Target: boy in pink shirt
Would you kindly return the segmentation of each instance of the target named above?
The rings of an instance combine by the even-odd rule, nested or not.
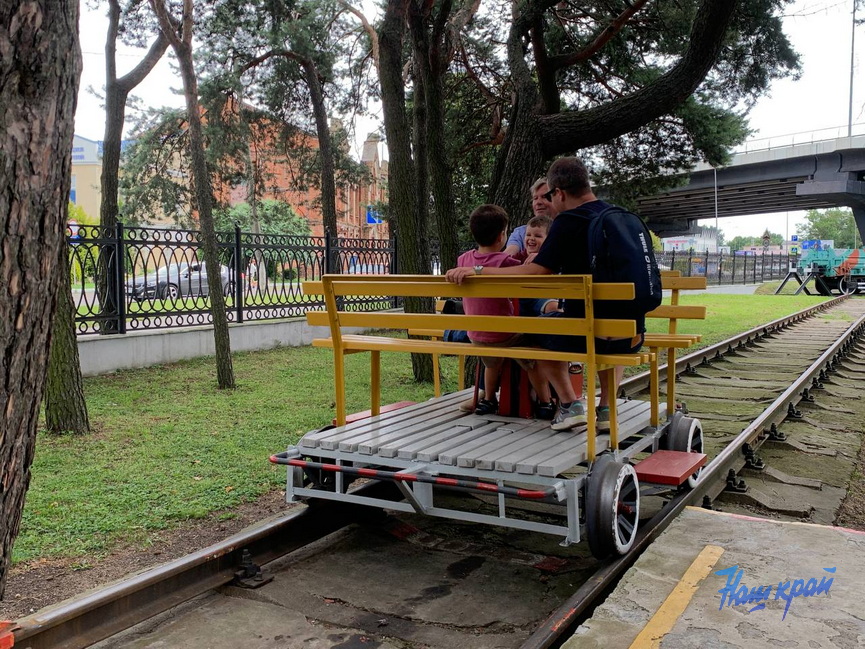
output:
[[[475,274],[481,275],[483,268],[517,266],[521,262],[501,251],[506,240],[508,217],[504,210],[496,205],[484,204],[475,209],[470,216],[469,227],[478,249],[464,253],[457,259],[457,266],[474,268]],[[498,408],[496,394],[499,388],[501,369],[504,359],[495,357],[483,357],[486,398],[479,400],[475,413],[480,415],[497,413]],[[469,315],[514,315],[514,306],[512,300],[505,298],[465,298],[463,302],[464,312]],[[506,347],[518,345],[522,335],[498,332],[468,331],[469,339],[474,343]],[[536,370],[533,361],[517,360],[518,364],[526,370],[534,386]]]

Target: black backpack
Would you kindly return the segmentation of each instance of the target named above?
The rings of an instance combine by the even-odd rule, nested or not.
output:
[[[635,299],[629,302],[619,301],[598,301],[595,314],[602,317],[626,319],[641,317],[659,306],[662,300],[662,290],[660,273],[652,247],[651,235],[644,222],[636,215],[618,206],[611,205],[596,213],[586,209],[575,211],[582,217],[590,220],[588,227],[588,246],[593,282],[624,282],[633,283],[635,288]]]

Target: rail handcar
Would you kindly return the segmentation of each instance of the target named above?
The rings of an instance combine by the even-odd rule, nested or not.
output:
[[[865,291],[865,249],[861,248],[856,249],[836,248],[828,248],[807,250],[799,260],[799,270],[803,275],[816,274],[823,282],[816,282],[817,291],[825,295],[831,295],[833,290],[845,294],[852,294]]]
[[[674,369],[676,352],[699,341],[699,335],[676,333],[677,319],[705,317],[705,308],[678,304],[679,289],[705,288],[705,278],[684,278],[668,270],[661,285],[671,292],[670,304],[660,306],[646,316],[669,321],[668,333],[646,335],[644,350],[617,354],[596,353],[595,336],[626,338],[635,334],[635,321],[597,317],[549,318],[381,311],[353,312],[350,299],[388,296],[438,298],[470,297],[547,298],[581,300],[586,314],[593,315],[596,300],[633,300],[633,285],[593,283],[588,275],[476,277],[460,286],[439,277],[418,275],[384,276],[330,275],[303,285],[304,295],[322,295],[325,310],[306,312],[309,325],[329,327],[330,337],[313,339],[313,346],[333,349],[336,415],[334,425],[310,432],[270,461],[287,466],[286,497],[290,501],[300,498],[323,499],[557,535],[565,545],[587,539],[592,553],[599,557],[629,552],[637,536],[642,488],[669,490],[694,486],[705,460],[701,422],[675,409],[675,369],[668,371],[666,404],[660,401],[658,353],[664,348]],[[595,412],[594,389],[590,390],[586,422],[571,431],[552,430],[549,421],[493,414],[463,413],[456,406],[469,395],[465,390],[392,410],[381,407],[381,352],[494,356],[513,359],[535,359],[583,363],[586,385],[594,387],[598,371],[619,366],[649,365],[649,401],[619,399],[612,401],[608,430],[598,428]],[[565,352],[526,346],[497,347],[442,341],[444,329],[575,335],[586,339],[586,352]],[[370,354],[370,410],[359,418],[346,416],[346,354]],[[349,491],[349,484],[356,478],[395,483],[403,500]],[[356,326],[379,331],[428,330],[429,340],[396,336],[355,334]],[[450,498],[453,491],[475,493],[479,499]],[[607,394],[616,394],[611,372],[607,374]],[[524,501],[543,502],[542,516]]]

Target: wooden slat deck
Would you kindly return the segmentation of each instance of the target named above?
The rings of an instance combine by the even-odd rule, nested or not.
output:
[[[482,416],[458,411],[459,402],[469,397],[471,389],[346,425],[305,435],[298,444],[303,453],[313,455],[318,451],[327,457],[338,457],[341,452],[369,456],[369,464],[387,466],[392,459],[439,465],[444,474],[450,466],[477,470],[480,476],[485,472],[512,473],[515,479],[528,475],[554,477],[586,460],[587,455],[585,426],[566,432],[553,432],[548,421],[512,418],[493,415]],[[644,430],[650,424],[650,406],[649,402],[620,400],[618,404],[620,441]],[[609,449],[609,435],[603,434],[597,437],[597,453]]]

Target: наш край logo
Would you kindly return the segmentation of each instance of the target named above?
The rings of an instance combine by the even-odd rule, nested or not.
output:
[[[720,611],[725,605],[734,606],[749,604],[754,604],[748,612],[765,609],[765,602],[769,600],[773,589],[772,585],[750,587],[741,583],[743,571],[737,565],[715,572],[715,574],[728,577],[724,587],[718,591],[721,595]],[[823,575],[819,582],[816,578],[780,581],[775,588],[774,600],[783,599],[786,603],[782,617],[784,620],[793,600],[797,597],[809,597],[829,592],[835,577]],[[834,575],[836,567],[822,569]]]

